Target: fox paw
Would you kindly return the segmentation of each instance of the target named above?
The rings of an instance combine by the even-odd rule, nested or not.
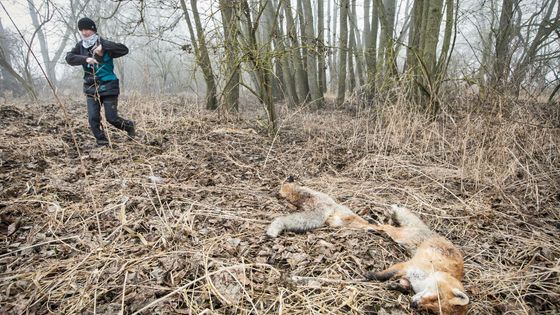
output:
[[[381,273],[379,272],[374,272],[370,271],[365,274],[365,278],[368,280],[381,280]]]
[[[396,274],[396,272],[392,271],[382,271],[380,272],[367,272],[365,276],[368,280],[386,281],[392,279]]]
[[[388,289],[391,290],[400,292],[404,294],[406,294],[410,293],[411,289],[411,286],[409,281],[405,279],[400,279],[400,280],[392,282],[388,285]]]

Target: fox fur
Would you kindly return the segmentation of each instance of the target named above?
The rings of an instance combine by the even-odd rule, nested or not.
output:
[[[453,244],[443,237],[430,230],[426,224],[406,208],[394,205],[391,207],[393,216],[400,226],[382,225],[371,224],[353,212],[347,207],[338,203],[328,195],[294,183],[288,182],[281,185],[280,195],[303,211],[276,218],[272,221],[266,232],[269,237],[275,238],[284,231],[304,232],[324,226],[339,227],[364,230],[372,232],[385,233],[395,241],[407,248],[413,257],[408,261],[395,264],[387,269],[379,272],[370,272],[365,276],[370,280],[386,281],[395,280],[388,288],[404,292],[414,291],[416,295],[412,297],[412,307],[423,309],[440,314],[454,314],[461,315],[466,314],[467,306],[469,299],[461,282],[463,275],[463,258],[461,253]]]
[[[266,232],[269,237],[275,238],[284,231],[302,232],[318,228],[327,225],[333,227],[346,227],[374,231],[374,226],[353,212],[347,207],[338,203],[328,195],[294,183],[285,183],[281,185],[280,196],[284,198],[291,203],[303,211],[279,217],[273,220]]]
[[[410,260],[396,264],[381,272],[370,272],[366,275],[367,279],[380,281],[395,280],[388,288],[406,292],[412,290],[416,293],[412,298],[412,307],[427,310],[437,314],[453,314],[462,315],[466,314],[469,299],[462,285],[464,262],[461,252],[448,240],[432,231],[415,215],[406,208],[392,205],[393,218],[399,223],[400,227],[396,227],[389,225],[380,225],[375,228],[376,231],[385,233],[396,242],[403,245],[408,249],[412,256]]]

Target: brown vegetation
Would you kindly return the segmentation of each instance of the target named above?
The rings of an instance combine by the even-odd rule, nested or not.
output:
[[[560,242],[560,131],[552,122],[558,114],[537,104],[513,103],[488,113],[463,100],[449,101],[439,119],[430,120],[408,110],[406,105],[377,104],[375,110],[333,109],[330,103],[320,113],[306,108],[281,112],[277,135],[269,138],[265,127],[255,118],[226,123],[195,106],[176,101],[130,97],[120,103],[126,116],[135,118],[143,136],[134,142],[126,141],[123,134],[112,132],[113,149],[93,149],[83,103],[68,103],[70,112],[80,118],[71,122],[80,150],[78,154],[60,111],[52,104],[0,104],[0,313],[115,313],[242,314],[364,314],[412,314],[407,297],[387,290],[384,284],[362,280],[366,271],[383,269],[407,256],[405,250],[377,235],[326,228],[299,235],[288,233],[274,240],[264,238],[266,226],[274,217],[294,210],[275,196],[280,182],[289,175],[334,197],[364,217],[381,222],[390,221],[385,211],[392,202],[402,204],[419,213],[429,226],[461,248],[465,257],[465,287],[472,300],[470,314],[557,314],[560,310]]]

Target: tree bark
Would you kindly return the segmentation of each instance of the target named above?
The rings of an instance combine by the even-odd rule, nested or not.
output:
[[[346,86],[346,74],[347,56],[348,48],[347,50],[348,36],[348,14],[349,0],[340,0],[340,25],[339,48],[339,55],[340,53],[339,61],[338,82],[338,86],[336,104],[339,106],[344,103]]]
[[[253,22],[251,16],[251,11],[247,0],[241,0],[241,12],[244,17],[244,21],[247,32],[246,37],[247,47],[243,47],[248,57],[249,61],[252,65],[256,75],[258,86],[258,92],[255,93],[259,100],[265,107],[270,124],[269,129],[270,133],[274,133],[277,128],[276,110],[273,102],[272,91],[272,75],[273,71],[272,66],[272,60],[270,52],[270,45],[259,45],[256,34],[259,20]],[[258,17],[262,16],[259,11]]]
[[[239,96],[240,64],[239,59],[239,51],[238,34],[239,30],[238,11],[239,5],[238,0],[220,0],[219,2],[224,32],[224,40],[225,60],[226,64],[224,73],[226,78],[226,82],[223,93],[223,107],[230,112],[238,112]]]
[[[495,57],[494,70],[492,84],[496,91],[501,92],[503,89],[509,77],[509,69],[511,60],[511,56],[509,44],[513,36],[513,16],[514,4],[518,0],[503,0],[502,5],[502,9],[500,15],[499,27],[496,36]]]
[[[362,44],[360,41],[361,36],[360,36],[359,32],[357,16],[356,7],[356,0],[352,0],[352,12],[350,21],[352,22],[350,24],[353,29],[354,34],[350,36],[352,43],[353,48],[352,51],[354,55],[356,67],[355,73],[357,74],[358,82],[358,87],[364,84],[363,68],[364,69],[362,57]]]
[[[287,93],[290,106],[296,106],[300,102],[297,94],[296,85],[293,76],[291,75],[291,71],[289,63],[290,59],[290,52],[287,51],[285,45],[281,26],[279,24],[278,17],[280,13],[281,4],[275,5],[274,6],[272,0],[267,0],[265,11],[267,26],[270,35],[272,36],[276,52],[278,53],[278,58],[282,69],[281,72],[283,83]]]
[[[509,89],[516,98],[519,96],[521,85],[528,72],[530,67],[535,61],[538,52],[543,48],[543,44],[550,36],[554,31],[558,31],[560,28],[560,2],[553,0],[548,4],[548,8],[542,8],[547,10],[542,20],[533,39],[523,53],[519,62],[515,65],[513,69],[509,86]],[[551,16],[558,2],[558,8],[556,8],[556,13],[554,17]]]
[[[10,87],[14,94],[18,97],[19,88],[16,82],[18,82],[27,92],[32,99],[35,100],[37,99],[37,94],[34,86],[32,80],[27,80],[22,76],[13,68],[10,56],[10,53],[7,47],[8,42],[7,38],[4,28],[0,20],[0,68],[3,81],[5,85]]]
[[[41,23],[39,20],[33,0],[27,0],[28,4],[28,9],[39,43],[41,55],[45,68],[46,73],[48,78],[55,87],[58,83],[57,81],[55,69],[56,64],[56,60],[51,60],[49,56],[49,51],[48,44],[46,40],[45,35],[43,31],[43,25],[51,18],[49,18]]]
[[[355,10],[355,6],[356,0],[350,0],[350,5],[348,17],[348,44],[347,65],[347,69],[348,77],[347,75],[348,85],[348,90],[351,94],[355,90],[356,86],[356,72],[354,68],[354,58],[356,50],[355,34],[354,29],[355,31],[353,16]]]
[[[323,92],[319,89],[317,65],[317,55],[316,57],[317,46],[315,43],[314,27],[311,0],[304,0],[303,5],[305,17],[305,41],[307,48],[307,67],[309,87],[311,96],[311,101],[316,102],[319,107],[324,106]]]
[[[295,75],[295,80],[298,93],[298,103],[308,98],[309,90],[307,79],[307,74],[304,68],[300,51],[301,47],[299,40],[298,42],[297,30],[295,22],[293,16],[289,0],[280,0],[284,9],[286,20],[287,33],[290,40],[292,64],[294,65]]]
[[[334,47],[337,42],[337,32],[338,28],[337,24],[339,13],[339,6],[337,1],[334,1],[333,6],[333,21],[331,41],[331,46]],[[334,92],[337,88],[337,84],[338,80],[337,79],[338,75],[337,68],[338,70],[337,63],[338,65],[336,50],[333,49],[332,55],[331,78],[331,90]]]
[[[365,41],[366,45],[365,57],[367,65],[367,98],[372,99],[375,95],[376,91],[377,69],[377,53],[376,49],[377,45],[378,25],[378,16],[377,7],[374,3],[372,6],[370,29],[366,38],[367,40]]]
[[[198,51],[196,60],[202,70],[206,84],[206,108],[210,110],[215,110],[218,106],[218,101],[216,95],[217,91],[212,67],[206,44],[205,36],[197,6],[197,0],[190,0],[196,28],[197,38],[197,49]],[[185,0],[180,0],[186,21],[190,28],[192,28],[186,5]],[[191,32],[191,37],[195,33]],[[192,38],[193,43],[196,38]]]
[[[318,75],[319,73],[318,83],[321,94],[325,93],[327,89],[326,82],[326,74],[325,55],[326,51],[325,47],[324,28],[324,12],[323,1],[317,1],[317,6],[318,28],[318,42],[317,40],[318,48]]]

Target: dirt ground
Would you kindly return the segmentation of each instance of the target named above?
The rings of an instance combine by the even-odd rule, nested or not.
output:
[[[65,101],[71,125],[65,127],[66,116],[56,103],[33,104],[20,102],[0,103],[0,314],[79,314],[419,314],[409,307],[411,297],[387,290],[385,284],[362,280],[366,271],[382,269],[407,257],[406,251],[386,238],[365,232],[324,228],[302,234],[287,233],[274,240],[265,238],[264,231],[273,218],[296,210],[276,195],[280,184],[289,174],[300,183],[329,194],[372,222],[391,223],[386,209],[395,202],[416,211],[432,228],[448,238],[463,251],[465,258],[465,287],[471,299],[470,314],[560,314],[560,130],[546,120],[549,116],[530,107],[492,116],[473,109],[446,113],[433,122],[391,107],[359,111],[344,109],[280,109],[280,131],[269,136],[260,115],[247,111],[244,119],[226,119],[180,100],[131,97],[120,102],[121,114],[138,122],[139,138],[129,142],[123,133],[110,129],[112,148],[94,148],[84,106],[80,101]]]

